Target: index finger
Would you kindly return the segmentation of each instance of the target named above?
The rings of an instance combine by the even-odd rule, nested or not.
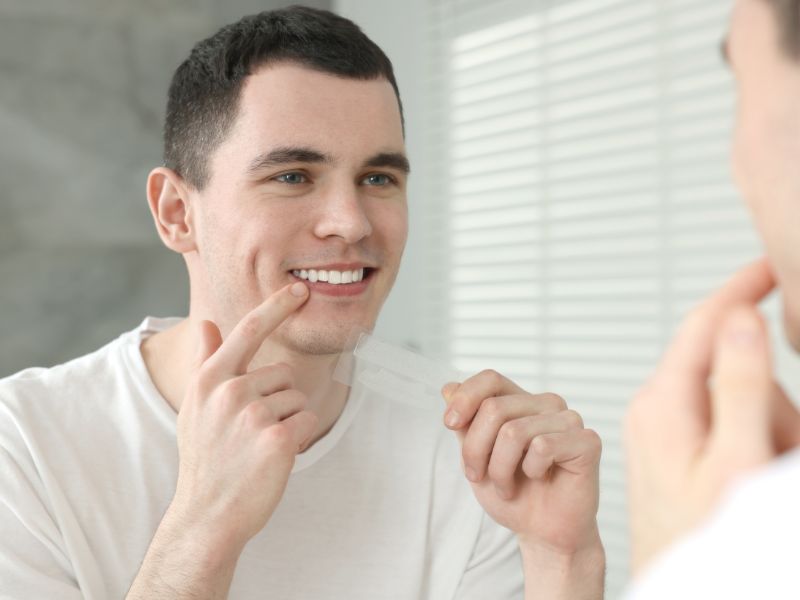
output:
[[[729,310],[738,305],[755,305],[767,295],[776,285],[775,278],[766,259],[762,258],[747,265],[732,276],[725,285],[694,309],[682,324],[666,352],[658,370],[658,374],[671,376],[689,376],[704,383],[710,372],[712,352],[715,337],[723,319]]]
[[[458,429],[471,422],[482,402],[489,397],[517,394],[525,394],[526,392],[512,381],[490,368],[472,376],[459,385],[455,386],[449,384],[444,387],[442,391],[448,406],[445,416],[445,425],[452,429]]]
[[[237,324],[214,355],[208,360],[213,362],[213,369],[229,375],[241,375],[245,374],[251,361],[266,338],[308,299],[308,287],[299,281],[273,293],[261,304],[245,315]]]

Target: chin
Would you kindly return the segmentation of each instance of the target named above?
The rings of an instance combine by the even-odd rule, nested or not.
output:
[[[300,354],[318,356],[339,354],[346,350],[352,349],[356,334],[371,330],[373,326],[356,322],[341,321],[336,323],[330,323],[326,326],[314,328],[301,326],[299,323],[288,331],[284,332],[282,343],[292,351]]]

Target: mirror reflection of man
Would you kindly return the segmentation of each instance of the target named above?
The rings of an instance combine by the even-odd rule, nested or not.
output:
[[[180,320],[146,319],[140,327],[90,355],[51,369],[29,370],[0,382],[0,582],[4,598],[108,599],[203,598],[409,598],[494,600],[523,597],[532,598],[601,598],[605,557],[597,531],[599,439],[556,394],[529,394],[504,377],[489,370],[442,390],[446,402],[427,411],[404,407],[358,387],[350,390],[332,380],[332,371],[352,329],[372,327],[397,275],[407,233],[406,183],[409,171],[398,91],[390,62],[351,22],[327,12],[297,7],[248,17],[196,45],[171,82],[165,129],[165,166],[154,169],[146,182],[149,205],[163,244],[184,257],[191,281],[189,318]]]
[[[630,598],[726,598],[798,598],[796,543],[800,536],[800,452],[800,416],[775,379],[767,330],[756,304],[777,285],[781,293],[787,338],[800,351],[800,101],[800,0],[736,0],[724,52],[737,81],[738,105],[733,155],[735,174],[765,246],[767,258],[746,267],[688,316],[655,374],[634,400],[627,419],[628,456],[634,571],[638,578]],[[745,478],[764,464],[769,466]]]

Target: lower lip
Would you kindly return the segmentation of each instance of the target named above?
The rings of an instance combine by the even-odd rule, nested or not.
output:
[[[374,272],[371,272],[359,282],[347,284],[332,284],[325,282],[313,282],[298,277],[290,273],[293,278],[306,284],[311,292],[337,297],[348,297],[357,296],[363,293],[369,285],[370,280]]]

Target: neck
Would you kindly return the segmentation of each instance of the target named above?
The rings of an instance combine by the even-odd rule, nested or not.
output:
[[[250,366],[251,370],[259,367],[278,362],[287,363],[293,369],[296,389],[308,397],[307,409],[315,413],[320,421],[312,441],[315,442],[329,431],[339,417],[345,405],[349,389],[344,385],[336,382],[332,379],[339,355],[311,356],[298,354],[266,342]],[[194,324],[191,317],[170,328],[149,337],[141,345],[142,356],[154,384],[165,400],[178,413],[180,409],[192,372],[197,345]]]

